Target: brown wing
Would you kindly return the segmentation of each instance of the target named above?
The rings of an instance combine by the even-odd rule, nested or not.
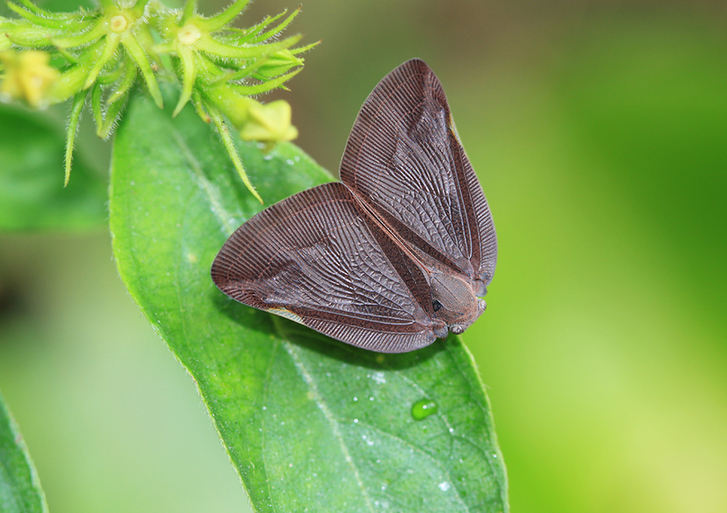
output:
[[[225,294],[245,304],[290,318],[346,343],[381,352],[405,352],[430,344],[436,339],[433,330],[441,321],[432,321],[431,293],[421,272],[361,209],[361,205],[343,183],[330,183],[297,194],[266,209],[241,226],[227,241],[212,265],[212,279]]]
[[[472,278],[488,284],[494,274],[497,246],[493,222],[483,191],[455,131],[446,97],[439,81],[430,68],[421,60],[411,60],[396,68],[381,81],[366,100],[352,129],[341,164],[341,180],[347,185],[408,243],[425,262],[432,259]]]

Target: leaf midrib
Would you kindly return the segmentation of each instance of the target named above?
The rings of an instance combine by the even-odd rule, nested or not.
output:
[[[170,131],[175,141],[179,146],[183,156],[190,164],[195,181],[205,193],[210,203],[212,212],[221,226],[223,234],[227,237],[237,228],[232,222],[229,214],[222,205],[219,197],[212,189],[209,181],[205,175],[203,169],[184,139],[178,132],[170,121],[169,124],[172,128]],[[222,216],[223,213],[228,213],[227,217]]]
[[[323,400],[319,392],[315,380],[299,357],[295,354],[299,349],[283,338],[277,326],[273,323],[279,343],[284,349],[302,380],[308,385],[317,406],[321,411],[329,424],[333,435],[340,447],[346,461],[352,468],[358,487],[360,488],[368,509],[371,513],[375,513],[370,495],[361,478],[359,470],[352,457],[341,433],[335,417]],[[222,205],[219,199],[211,188],[202,168],[184,139],[170,122],[169,124],[172,136],[179,147],[183,158],[188,161],[195,182],[208,198],[211,206],[211,210],[226,238],[238,227],[232,225],[230,221],[233,217]],[[272,493],[268,490],[273,508],[275,508]],[[180,288],[177,280],[176,288],[178,292]],[[272,354],[278,354],[277,347]],[[274,355],[271,359],[271,367],[275,357]]]

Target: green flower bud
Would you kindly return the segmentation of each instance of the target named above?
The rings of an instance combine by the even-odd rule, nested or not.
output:
[[[229,84],[219,84],[204,91],[204,96],[206,101],[215,106],[221,113],[225,115],[234,127],[238,129],[247,123],[251,104],[256,102],[252,98],[237,93]]]
[[[276,52],[266,59],[264,64],[260,67],[254,75],[254,77],[260,80],[268,80],[277,77],[286,73],[295,67],[303,65],[303,59],[296,57],[289,49],[284,49]]]

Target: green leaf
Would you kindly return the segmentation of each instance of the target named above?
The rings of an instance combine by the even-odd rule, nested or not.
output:
[[[31,461],[26,447],[15,423],[6,408],[3,400],[0,395],[0,513],[35,513],[46,512],[47,508],[37,475]]]
[[[115,254],[122,279],[176,356],[195,378],[223,441],[257,511],[326,512],[507,512],[506,478],[491,419],[489,404],[469,354],[457,337],[406,355],[382,355],[356,349],[326,338],[302,326],[231,301],[216,289],[209,276],[211,261],[230,233],[262,207],[243,186],[215,133],[188,107],[174,120],[169,110],[160,112],[145,95],[136,96],[116,136],[112,166],[111,223]],[[266,154],[257,144],[235,141],[252,181],[270,203],[332,178],[293,144],[282,143]],[[412,406],[423,399],[437,403],[431,414],[412,416]]]
[[[0,107],[0,230],[32,230],[47,229],[80,230],[103,225],[106,218],[107,187],[101,177],[84,164],[82,158],[75,159],[73,166],[73,178],[67,188],[63,188],[64,176],[64,132],[39,115],[6,107]]]

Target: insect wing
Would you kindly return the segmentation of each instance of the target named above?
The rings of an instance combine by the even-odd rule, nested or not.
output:
[[[329,183],[297,194],[266,209],[241,226],[227,241],[213,263],[212,277],[217,286],[228,296],[247,305],[287,317],[344,342],[380,352],[406,352],[432,343],[436,338],[433,331],[438,325],[431,318],[431,296],[427,283],[420,270],[362,210],[360,203],[342,183]]]
[[[363,105],[352,130],[343,156],[340,173],[341,179],[405,241],[425,263],[434,261],[487,285],[494,274],[497,246],[493,222],[483,191],[455,131],[446,97],[439,81],[433,72],[423,61],[414,59],[401,65],[386,76],[375,88]]]

